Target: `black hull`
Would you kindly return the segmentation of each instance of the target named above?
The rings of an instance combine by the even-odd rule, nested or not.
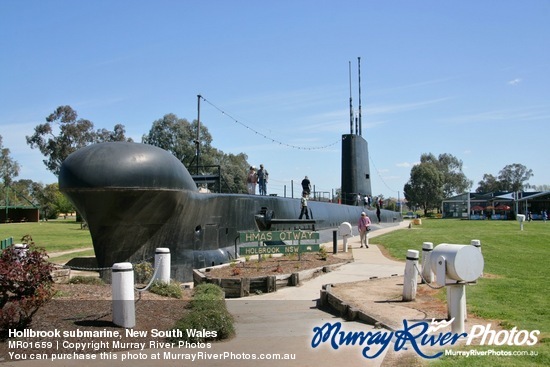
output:
[[[259,226],[269,226],[269,219],[298,219],[300,212],[300,199],[267,196],[199,193],[184,166],[167,152],[151,146],[125,143],[104,143],[82,149],[69,157],[63,164],[60,176],[60,187],[88,223],[99,267],[111,267],[115,262],[135,262],[153,259],[156,248],[165,247],[170,249],[172,260],[171,277],[181,281],[192,281],[192,269],[225,263],[234,257],[240,231],[258,230]],[[311,201],[309,207],[316,229],[334,228],[346,221],[355,226],[363,207]],[[401,219],[398,213],[383,210],[381,215],[384,222],[390,222]],[[299,227],[301,223],[292,223],[291,227]],[[369,212],[370,218],[376,218],[374,212]]]

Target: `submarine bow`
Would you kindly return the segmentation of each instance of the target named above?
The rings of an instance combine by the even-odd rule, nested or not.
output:
[[[183,235],[181,226],[177,225],[178,220],[182,221],[189,195],[197,192],[196,186],[191,176],[183,164],[167,151],[151,145],[123,142],[112,142],[91,145],[74,152],[62,164],[59,177],[60,190],[65,193],[86,221],[90,231],[99,268],[107,268],[118,262],[149,260],[157,247],[169,247],[174,252]],[[194,259],[187,259],[186,263],[192,263]]]

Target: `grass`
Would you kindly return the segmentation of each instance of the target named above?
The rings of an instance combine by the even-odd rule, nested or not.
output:
[[[538,356],[514,357],[443,357],[434,364],[438,366],[471,365],[496,366],[510,365],[519,366],[550,365],[550,338],[549,286],[550,270],[548,259],[550,252],[550,223],[538,222],[525,223],[523,232],[516,221],[472,221],[445,219],[423,219],[422,225],[376,237],[376,242],[385,247],[391,255],[399,259],[405,259],[408,249],[418,250],[421,254],[423,242],[431,242],[436,246],[441,243],[469,244],[472,239],[480,239],[485,263],[483,278],[479,279],[478,284],[467,288],[468,311],[509,329],[516,326],[518,330],[540,330],[539,343],[536,347],[508,347],[508,350],[525,350],[538,352]],[[493,346],[485,349],[505,350],[504,347]]]
[[[21,243],[21,238],[25,235],[30,235],[37,246],[45,248],[48,253],[80,249],[92,248],[92,240],[88,229],[81,229],[80,223],[76,223],[73,219],[63,220],[59,220],[51,220],[46,222],[30,223],[18,223],[0,224],[0,239],[4,239],[9,237],[13,237],[14,243]]]
[[[77,251],[59,255],[54,254],[49,256],[49,261],[56,264],[64,264],[68,262],[70,260],[77,257],[94,257],[95,253],[93,249],[88,249],[90,250]]]

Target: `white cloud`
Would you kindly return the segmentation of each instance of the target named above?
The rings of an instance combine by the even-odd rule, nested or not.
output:
[[[522,79],[521,78],[517,78],[512,80],[511,80],[506,83],[509,85],[510,85],[514,86],[522,82]]]
[[[495,110],[484,111],[467,115],[451,117],[442,120],[443,122],[454,123],[479,123],[485,121],[501,122],[508,121],[518,122],[521,121],[534,121],[547,120],[549,117],[549,113],[546,106],[526,106],[526,107]]]

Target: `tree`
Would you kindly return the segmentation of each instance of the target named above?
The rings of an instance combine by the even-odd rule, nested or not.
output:
[[[239,193],[246,193],[247,191],[245,181],[246,183],[246,175],[250,166],[250,165],[247,161],[247,155],[243,153],[236,154],[226,154],[220,151],[216,150],[216,154],[212,158],[212,164],[219,165],[222,169],[221,173],[222,177],[222,192]]]
[[[2,142],[2,137],[0,134],[0,174],[5,187],[11,185],[13,178],[18,176],[20,168],[18,162],[12,159],[10,155],[10,151],[8,148],[4,148]]]
[[[443,189],[444,183],[444,174],[440,171],[435,163],[431,162],[424,162],[414,166],[411,170],[410,179],[404,187],[405,198],[410,206],[419,206],[424,210],[424,214],[427,215],[428,210],[438,207],[444,195]]]
[[[196,158],[196,131],[198,124],[195,120],[192,124],[187,119],[180,119],[174,114],[166,114],[163,118],[154,121],[148,134],[142,136],[142,142],[159,147],[171,153],[190,169],[192,164]],[[205,126],[201,126],[200,139],[200,146],[201,155],[208,151],[211,147],[210,145],[212,138]],[[201,160],[205,157],[200,157]]]
[[[506,165],[499,173],[498,178],[502,185],[503,190],[508,191],[523,191],[531,186],[526,182],[533,176],[532,170],[521,164],[515,163],[514,164]]]
[[[1,205],[6,205],[6,201],[12,206],[35,206],[37,202],[33,197],[32,194],[33,181],[28,179],[23,179],[21,180],[13,181],[10,185],[3,188],[2,193],[0,200]]]
[[[443,196],[446,198],[468,191],[473,183],[470,179],[469,181],[462,171],[462,161],[452,155],[447,153],[441,154],[436,158],[432,153],[421,155],[421,163],[426,162],[426,163],[430,162],[434,164],[438,170],[443,174]]]
[[[94,131],[94,125],[91,121],[84,119],[78,119],[78,114],[69,106],[60,106],[51,114],[46,119],[46,123],[36,126],[33,136],[26,136],[27,143],[33,148],[38,148],[47,159],[43,161],[47,168],[56,175],[58,175],[62,162],[66,159],[68,155],[81,148],[94,143],[113,141],[133,141],[125,136],[124,125],[116,124],[113,133],[104,129]],[[57,124],[59,132],[56,136],[54,131]]]
[[[494,192],[502,191],[501,186],[501,184],[496,177],[491,174],[484,174],[483,178],[482,180],[478,182],[478,187],[476,190],[477,193]]]
[[[41,183],[33,182],[31,192],[33,199],[37,202],[40,207],[42,217],[48,219],[56,219],[60,213],[64,213],[64,214],[75,211],[74,207],[66,197],[60,192],[58,183],[54,183],[45,185]]]
[[[142,136],[142,142],[159,147],[170,152],[183,163],[192,174],[216,174],[216,169],[207,166],[220,166],[222,178],[222,192],[246,192],[245,181],[245,176],[249,166],[246,155],[242,153],[236,155],[224,153],[210,145],[213,139],[205,125],[201,123],[200,136],[200,154],[197,166],[197,133],[198,124],[196,120],[191,123],[185,119],[179,118],[174,114],[166,114],[163,118],[154,121],[148,134]]]
[[[523,191],[531,186],[526,182],[533,176],[532,170],[521,164],[515,163],[505,166],[499,173],[498,178],[490,174],[484,174],[482,181],[479,181],[477,190],[475,191],[480,193],[483,192],[510,191],[508,192]]]

